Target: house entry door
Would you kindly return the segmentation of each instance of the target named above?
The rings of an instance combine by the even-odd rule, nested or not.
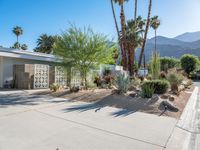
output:
[[[47,88],[49,88],[49,67],[48,65],[36,64],[34,66],[34,83],[33,87],[36,89]]]

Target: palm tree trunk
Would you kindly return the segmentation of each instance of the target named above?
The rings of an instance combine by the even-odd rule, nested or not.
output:
[[[131,47],[130,50],[131,50],[130,53],[131,51],[130,56],[130,76],[134,76],[134,70],[136,69],[134,69],[135,55],[135,49],[137,48]]]
[[[17,44],[18,42],[18,34],[17,36]]]
[[[112,12],[115,24],[116,30],[117,30],[118,38],[119,40],[120,36],[119,27],[118,26],[116,17],[113,3],[113,0],[110,0],[111,4]]]
[[[157,30],[155,28],[155,54],[157,51]]]
[[[143,56],[146,43],[148,31],[150,23],[150,19],[152,6],[152,0],[149,0],[149,4],[148,13],[147,21],[145,30],[144,39],[142,46],[140,55],[138,65],[139,69],[141,67],[142,61]]]
[[[135,1],[135,7],[134,16],[134,20],[136,20],[137,16],[137,7],[138,3],[137,5],[138,1],[136,0]]]
[[[114,20],[116,29],[117,32],[119,45],[120,45],[121,55],[122,57],[124,55],[123,51],[123,47],[122,43],[120,39],[120,34],[119,27],[118,26],[116,17],[113,3],[113,0],[110,0],[111,4],[111,7]]]
[[[122,35],[121,40],[123,47],[122,52],[123,50],[122,61],[124,70],[127,70],[127,52],[126,47],[127,49],[127,44],[125,38],[125,21],[124,8],[124,4],[122,1],[121,6],[121,11],[120,15],[121,23]]]

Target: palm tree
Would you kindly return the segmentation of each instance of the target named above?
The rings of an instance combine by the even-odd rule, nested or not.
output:
[[[25,44],[22,44],[21,47],[22,50],[27,50],[28,48],[29,47]]]
[[[138,65],[139,69],[142,63],[142,59],[144,54],[145,45],[146,45],[147,36],[150,24],[151,20],[150,16],[151,17],[152,2],[152,0],[149,0],[148,14],[146,26],[144,36],[143,44],[142,45],[141,52],[139,58],[139,59]]]
[[[126,48],[125,33],[125,25],[126,27],[125,23],[125,19],[124,8],[124,2],[128,2],[130,0],[114,0],[115,3],[118,3],[121,7],[120,18],[121,22],[120,20],[121,24],[121,36],[120,40],[122,44],[122,51],[121,49],[122,53],[122,61],[124,69],[125,71],[127,68],[127,53]]]
[[[46,35],[48,34],[44,34],[40,36],[37,40],[37,47],[33,50],[36,52],[40,52],[49,54],[52,53],[53,45],[55,41],[55,40],[54,36],[49,35],[51,36]]]
[[[21,45],[19,44],[21,43],[15,42],[13,46],[10,48],[19,49],[20,49]]]
[[[16,35],[17,39],[17,43],[20,43],[18,41],[18,37],[23,34],[23,31],[21,27],[17,26],[13,28],[12,32]]]
[[[126,32],[126,37],[128,52],[128,66],[129,72],[131,76],[134,75],[134,68],[135,56],[135,52],[137,48],[141,46],[143,40],[142,36],[142,32],[144,32],[143,28],[142,30],[141,28],[141,24],[142,20],[141,17],[137,17],[139,18],[136,18],[136,20],[131,20],[127,21]]]
[[[157,50],[157,30],[160,25],[160,19],[159,21],[158,16],[155,16],[151,18],[151,27],[154,29],[155,33],[155,54]]]

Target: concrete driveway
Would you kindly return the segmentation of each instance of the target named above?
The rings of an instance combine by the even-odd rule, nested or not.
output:
[[[56,150],[57,148],[60,150],[160,150],[164,149],[170,137],[177,122],[177,120],[168,117],[164,117],[136,112],[135,113],[124,110],[108,107],[101,108],[101,107],[86,103],[78,102],[71,102],[68,100],[46,96],[33,95],[26,91],[9,92],[0,92],[0,150]]]

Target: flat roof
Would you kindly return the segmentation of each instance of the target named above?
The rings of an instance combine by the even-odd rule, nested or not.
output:
[[[40,53],[38,52],[34,52],[27,50],[20,50],[9,48],[0,47],[0,56],[8,57],[17,58],[26,59],[35,60],[44,61],[53,62],[57,62],[59,61],[58,58],[51,54]]]

